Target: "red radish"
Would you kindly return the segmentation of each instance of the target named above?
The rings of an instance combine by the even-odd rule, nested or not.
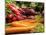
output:
[[[15,9],[14,5],[10,4],[8,4],[8,6],[13,12],[14,13],[17,15],[20,15],[20,11],[16,8]]]

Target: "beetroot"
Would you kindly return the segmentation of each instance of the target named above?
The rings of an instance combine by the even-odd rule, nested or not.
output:
[[[34,9],[24,8],[23,7],[21,12],[23,12],[23,15],[30,16],[28,15],[33,15],[37,14]]]

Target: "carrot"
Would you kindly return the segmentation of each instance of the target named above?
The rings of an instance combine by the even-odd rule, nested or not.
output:
[[[31,23],[27,24],[27,26],[25,26],[25,27],[21,25],[22,26],[20,26],[13,24],[17,27],[8,27],[5,29],[6,33],[17,33],[26,32],[30,31],[37,26],[38,23],[32,23],[30,24]],[[26,23],[24,24],[26,25]],[[18,24],[19,24],[19,23],[18,22]]]
[[[8,27],[5,29],[6,33],[17,33],[28,32],[30,31],[38,25],[36,24],[31,25],[33,26],[21,27]]]
[[[5,29],[6,33],[17,33],[24,32],[28,32],[29,31],[29,27],[9,27]]]
[[[36,22],[34,20],[30,21],[32,20],[23,20],[19,21],[15,21],[9,24],[12,26],[17,27],[24,27],[31,26]]]

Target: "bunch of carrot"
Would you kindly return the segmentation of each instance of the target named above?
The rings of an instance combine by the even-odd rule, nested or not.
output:
[[[8,27],[4,30],[6,30],[6,33],[17,33],[28,32],[32,30],[37,24],[38,23],[34,23],[37,21],[28,19],[27,20],[15,21],[11,23],[9,23],[11,27]]]

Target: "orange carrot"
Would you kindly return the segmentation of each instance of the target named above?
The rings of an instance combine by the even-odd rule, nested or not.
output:
[[[16,21],[11,23],[10,22],[11,26],[20,27],[25,27],[33,25],[34,23],[33,22],[35,21],[27,20],[23,20],[19,21]]]
[[[17,33],[24,32],[28,32],[29,31],[29,27],[9,27],[5,29],[6,33]]]

